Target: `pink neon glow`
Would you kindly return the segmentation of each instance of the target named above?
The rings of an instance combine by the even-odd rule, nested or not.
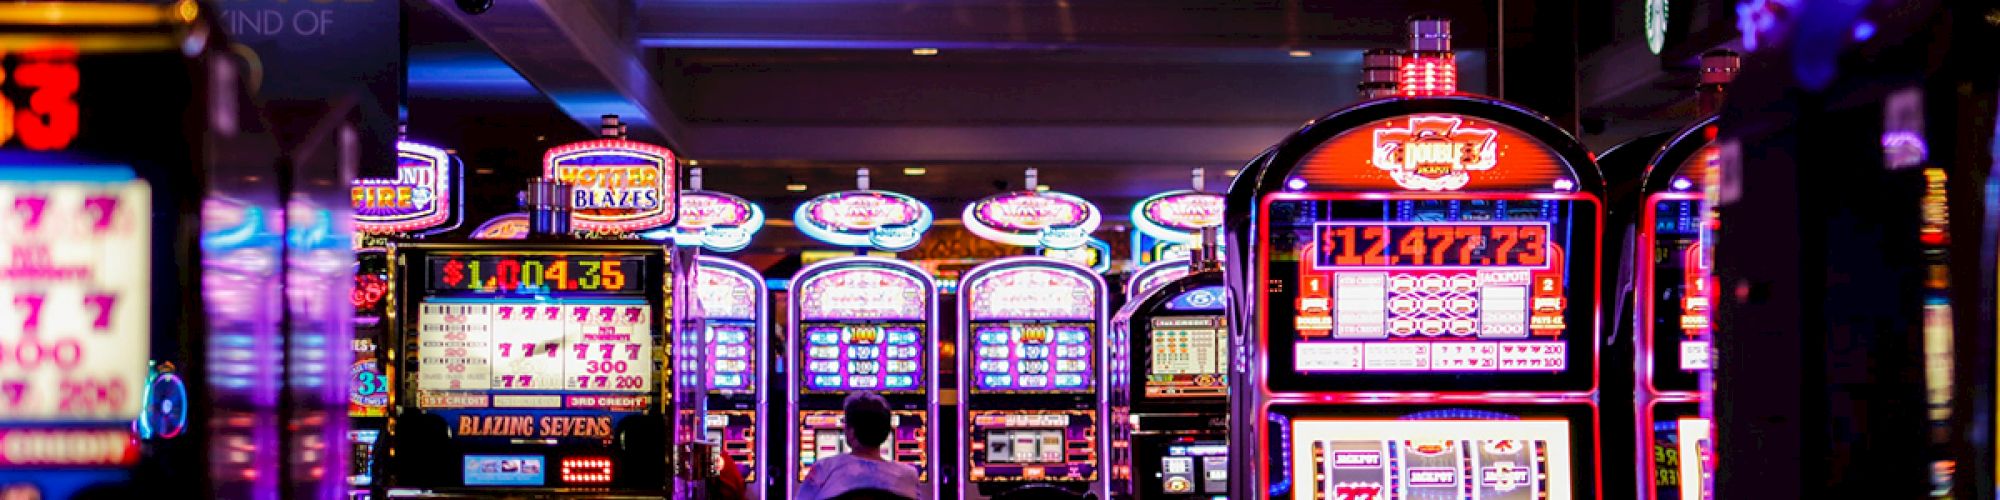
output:
[[[925,320],[927,311],[924,287],[916,276],[885,269],[860,267],[829,271],[807,278],[798,287],[800,320],[869,319]]]
[[[1020,267],[996,271],[980,276],[963,289],[968,294],[969,320],[1002,319],[1093,319],[1098,309],[1092,283],[1085,277],[1055,269],[1036,267]]]

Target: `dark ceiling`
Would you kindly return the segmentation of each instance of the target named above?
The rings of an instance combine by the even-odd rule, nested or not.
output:
[[[538,171],[541,152],[552,145],[588,138],[598,113],[625,114],[636,138],[668,144],[706,170],[706,187],[764,202],[773,219],[788,217],[792,204],[811,195],[853,187],[855,168],[872,167],[875,187],[906,192],[930,202],[941,217],[951,217],[966,202],[1003,189],[1020,188],[1024,168],[1039,167],[1044,184],[1094,200],[1117,219],[1148,193],[1188,187],[1190,168],[1208,168],[1211,189],[1222,189],[1225,174],[1305,122],[1355,100],[1361,50],[1404,45],[1403,21],[1416,14],[1453,17],[1463,90],[1491,94],[1489,59],[1497,37],[1490,1],[972,0],[599,0],[503,2],[478,17],[458,12],[451,0],[408,0],[409,82],[406,98],[412,138],[457,149],[470,166],[471,223],[513,209],[513,191]],[[1617,36],[1598,28],[1584,42]],[[926,168],[922,176],[905,176],[904,167]],[[803,193],[784,190],[792,182],[809,186]]]

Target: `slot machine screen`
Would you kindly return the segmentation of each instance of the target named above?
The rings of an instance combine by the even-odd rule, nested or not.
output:
[[[1390,390],[1585,389],[1593,385],[1596,262],[1600,232],[1594,198],[1572,194],[1496,195],[1383,199],[1344,193],[1273,194],[1263,205],[1271,238],[1262,259],[1271,282],[1265,299],[1270,389],[1280,391]]]
[[[710,357],[712,372],[710,391],[715,394],[753,394],[757,391],[756,382],[760,367],[756,366],[757,326],[757,294],[763,293],[762,284],[753,282],[750,277],[705,264],[700,267],[696,290],[706,322],[705,339],[711,350]]]
[[[1292,497],[1296,499],[1351,498],[1407,498],[1509,500],[1568,500],[1576,496],[1570,475],[1574,461],[1590,459],[1571,455],[1571,421],[1563,419],[1482,420],[1415,420],[1334,417],[1290,420]]]
[[[1661,193],[1649,198],[1650,246],[1647,253],[1651,258],[1646,264],[1652,266],[1648,318],[1652,334],[1652,383],[1658,390],[1695,390],[1698,386],[1699,372],[1710,369],[1710,353],[1709,297],[1704,291],[1710,275],[1704,265],[1700,240],[1705,215],[1697,193]]]
[[[1151,319],[1151,352],[1147,354],[1146,368],[1145,397],[1152,398],[1220,397],[1227,394],[1226,364],[1228,339],[1222,316],[1164,316]]]
[[[410,307],[416,312],[416,405],[421,408],[567,408],[642,407],[650,400],[656,368],[654,341],[660,315],[648,291],[658,292],[665,266],[659,254],[607,252],[434,252],[422,255],[422,293]]]
[[[927,304],[924,285],[909,275],[885,269],[861,267],[830,271],[812,276],[798,286],[800,318],[797,347],[803,369],[800,376],[802,394],[815,394],[865,390],[886,394],[925,392],[928,367],[924,348],[931,340],[926,330]]]

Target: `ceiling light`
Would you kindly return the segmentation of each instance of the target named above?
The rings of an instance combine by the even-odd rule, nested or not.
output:
[[[1306,50],[1292,50],[1288,52],[1288,56],[1295,58],[1304,58],[1311,57],[1312,53]]]
[[[690,159],[688,161],[688,165],[691,166],[698,166],[699,164],[698,160]]]
[[[489,175],[493,174],[496,170],[489,168],[479,168],[474,170],[475,174],[485,175]]]
[[[1223,171],[1223,176],[1233,178],[1239,174],[1239,169],[1228,169]]]
[[[918,56],[934,56],[939,53],[939,49],[935,48],[915,48],[911,50],[911,54]]]
[[[909,176],[921,176],[927,174],[927,169],[923,167],[905,167],[903,170],[903,174]]]
[[[809,187],[805,184],[799,183],[789,183],[785,185],[785,190],[792,192],[805,192]]]
[[[1035,189],[1036,191],[1041,192],[1049,191],[1051,189],[1049,185],[1042,184],[1036,186]]]

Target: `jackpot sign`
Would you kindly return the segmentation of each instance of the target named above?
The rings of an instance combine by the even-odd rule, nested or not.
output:
[[[928,206],[909,196],[894,192],[871,190],[853,190],[830,193],[808,200],[797,208],[794,215],[794,223],[806,235],[830,244],[853,247],[872,247],[888,251],[902,251],[915,247],[933,222],[933,216]]]
[[[122,167],[0,168],[0,228],[0,244],[8,254],[0,276],[0,320],[0,426],[24,422],[131,421],[140,413],[148,373],[151,243],[150,187]]]
[[[1470,173],[1492,169],[1497,162],[1496,145],[1497,130],[1463,127],[1461,118],[1445,116],[1412,116],[1405,127],[1380,128],[1373,131],[1374,145],[1371,163],[1378,169],[1386,171],[1397,184],[1408,189],[1430,191],[1459,190],[1471,180]]]
[[[721,252],[731,252],[741,250],[749,245],[752,236],[764,225],[765,217],[761,207],[743,198],[731,194],[711,191],[686,191],[681,194],[679,210],[680,216],[674,232],[674,237],[677,244],[689,246],[700,246],[705,249]]]
[[[365,234],[392,234],[441,225],[452,217],[453,188],[451,184],[456,177],[451,170],[452,158],[444,151],[433,147],[407,142],[398,142],[397,176],[389,179],[359,178],[352,181],[351,194],[355,230]]]
[[[604,139],[570,144],[551,149],[545,155],[544,176],[572,185],[572,229],[589,232],[628,232],[673,224],[677,217],[676,163],[672,152],[662,147],[626,140]]]
[[[1022,191],[995,195],[977,201],[965,207],[962,219],[968,229],[984,238],[1009,245],[1058,249],[1072,249],[1085,245],[1101,221],[1101,214],[1096,206],[1074,195],[1055,192]]]
[[[1141,201],[1135,205],[1131,218],[1135,227],[1148,236],[1166,242],[1186,245],[1198,242],[1201,230],[1210,227],[1218,227],[1223,223],[1224,202],[1223,195],[1185,190],[1160,193]]]

